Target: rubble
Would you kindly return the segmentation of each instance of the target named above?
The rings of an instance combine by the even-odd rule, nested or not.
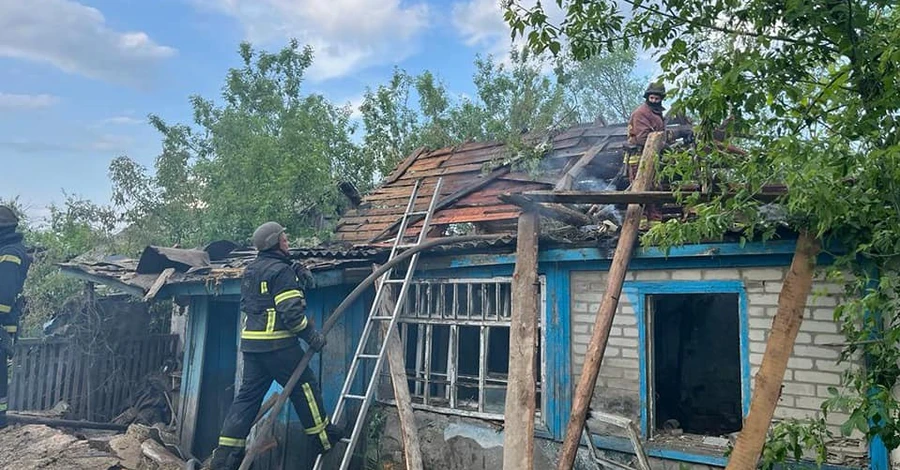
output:
[[[38,470],[173,470],[184,468],[185,463],[178,455],[178,449],[167,443],[168,434],[156,428],[132,424],[125,434],[92,431],[89,435],[85,432],[72,432],[41,425],[9,426],[0,432],[0,470]]]

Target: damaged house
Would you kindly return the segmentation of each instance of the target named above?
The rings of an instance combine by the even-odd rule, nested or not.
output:
[[[386,180],[341,219],[335,234],[344,247],[295,250],[292,254],[312,270],[318,285],[307,292],[309,314],[319,326],[353,288],[386,258],[415,181],[423,185],[415,209],[424,211],[439,177],[444,179],[428,237],[441,237],[462,231],[503,235],[494,240],[443,246],[422,254],[399,319],[406,371],[426,468],[459,469],[497,468],[502,465],[504,409],[508,377],[516,224],[521,212],[514,195],[532,191],[616,190],[627,186],[620,173],[626,127],[582,125],[558,133],[546,141],[549,150],[537,175],[518,171],[508,163],[508,150],[500,143],[473,143],[411,154]],[[723,242],[683,246],[667,253],[651,247],[637,249],[629,267],[594,394],[588,426],[593,446],[602,458],[633,466],[636,452],[648,456],[652,468],[723,468],[726,454],[747,413],[783,281],[796,243],[787,229],[776,242],[739,244],[737,234]],[[539,239],[538,264],[540,303],[535,468],[553,469],[565,429],[616,243],[622,207],[567,205],[542,214],[566,223],[547,223]],[[163,263],[151,272],[139,272],[133,262],[64,265],[66,273],[143,297],[172,298],[185,309],[186,326],[178,423],[182,448],[203,460],[214,448],[224,414],[233,397],[238,362],[239,280],[243,268],[255,255],[252,250],[218,246],[201,265],[171,266]],[[829,387],[838,385],[845,365],[837,363],[842,337],[832,315],[843,289],[817,280],[813,288],[829,293],[810,297],[774,417],[780,419],[818,416]],[[334,409],[375,293],[372,289],[342,317],[312,366],[319,376],[328,410]],[[887,468],[887,450],[880,444],[868,447],[860,435],[829,444],[830,468]],[[281,444],[263,459],[271,468],[309,468],[313,462],[302,460],[302,426],[289,408],[282,413],[279,430]],[[385,407],[382,435],[366,443],[377,447],[380,461],[395,460],[401,455],[399,427],[393,408]],[[575,468],[599,468],[585,445]],[[829,413],[826,421],[836,434],[847,417]],[[378,401],[392,403],[390,387],[380,387]],[[635,427],[613,425],[603,415],[616,415]],[[164,268],[175,268],[160,281]]]

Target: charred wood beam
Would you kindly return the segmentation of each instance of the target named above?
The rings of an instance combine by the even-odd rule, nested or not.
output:
[[[58,427],[104,430],[117,431],[127,431],[127,425],[108,423],[102,423],[87,421],[58,419],[54,418],[47,418],[21,414],[13,412],[8,412],[7,415],[9,422],[23,424],[31,424],[44,425]]]
[[[678,196],[675,192],[663,191],[638,191],[634,192],[626,191],[528,191],[521,194],[523,198],[536,203],[583,204],[655,204],[678,203]],[[682,197],[698,196],[700,202],[707,202],[718,196],[729,198],[736,197],[738,193],[704,193],[697,191],[681,192]],[[752,199],[765,203],[776,201],[786,195],[786,191],[773,190],[758,193],[751,195]]]
[[[543,204],[535,202],[529,198],[518,194],[513,194],[508,193],[498,196],[501,201],[521,207],[526,210],[536,212],[541,216],[556,220],[573,226],[580,227],[594,223],[593,219],[585,214],[558,204]]]
[[[608,146],[609,142],[608,136],[607,138],[587,151],[563,176],[557,183],[553,189],[557,191],[570,189],[576,179],[581,174],[585,167],[589,165],[592,160]]]

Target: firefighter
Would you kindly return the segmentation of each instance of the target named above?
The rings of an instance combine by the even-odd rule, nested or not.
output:
[[[643,148],[650,133],[661,131],[666,132],[666,123],[663,116],[664,108],[662,102],[666,95],[665,86],[661,82],[650,84],[644,93],[644,102],[634,110],[627,124],[628,148],[626,148],[624,165],[628,176],[629,184],[633,183],[636,176]],[[646,217],[650,224],[658,223],[663,218],[659,207],[654,204],[647,204],[645,208]],[[667,140],[671,136],[667,134]]]
[[[665,86],[661,83],[650,83],[644,94],[645,101],[633,111],[627,125],[628,143],[631,148],[626,153],[626,163],[628,167],[629,182],[633,182],[643,148],[650,133],[666,130],[666,124],[663,116],[664,108],[662,102],[666,95]]]
[[[13,347],[17,332],[19,319],[23,309],[24,299],[20,296],[31,261],[22,242],[24,236],[16,231],[19,220],[15,213],[10,207],[0,206],[0,428],[7,427],[8,391],[8,371],[7,362],[13,355]]]
[[[326,343],[325,337],[305,314],[306,303],[302,284],[311,277],[306,269],[289,259],[288,243],[284,228],[276,222],[267,222],[256,229],[251,239],[260,254],[246,267],[241,284],[241,308],[244,315],[240,346],[243,359],[242,381],[238,392],[224,421],[217,447],[213,453],[209,468],[233,470],[238,468],[244,455],[245,439],[260,408],[261,403],[273,380],[284,386],[305,353],[297,338],[302,338],[313,351],[320,352]],[[329,451],[343,435],[342,431],[330,423],[324,407],[319,387],[311,370],[307,368],[303,373],[290,398],[314,449],[321,453]]]

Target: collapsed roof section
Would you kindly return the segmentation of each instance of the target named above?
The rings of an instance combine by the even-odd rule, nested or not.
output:
[[[432,218],[432,226],[445,231],[453,224],[475,224],[477,228],[489,233],[514,233],[516,220],[522,210],[517,206],[500,200],[503,193],[543,190],[607,190],[621,182],[619,176],[627,134],[626,125],[604,126],[585,123],[548,136],[523,138],[532,144],[546,143],[550,150],[543,158],[537,175],[513,169],[516,156],[510,147],[500,142],[479,143],[473,142],[432,151],[419,150],[410,155],[378,188],[364,198],[358,207],[346,213],[339,222],[336,231],[337,239],[359,245],[376,243],[390,237],[406,209],[411,189],[417,180],[422,179],[422,187],[414,210],[426,210],[439,176],[444,179],[437,209]],[[421,222],[411,225],[409,235],[417,234],[421,226]]]

